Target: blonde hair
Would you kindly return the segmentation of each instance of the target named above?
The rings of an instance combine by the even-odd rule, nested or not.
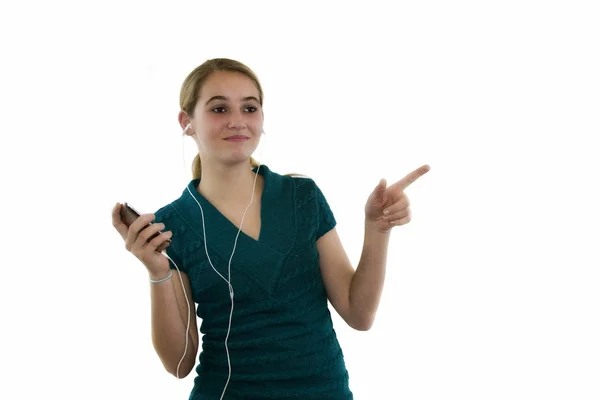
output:
[[[259,81],[256,75],[249,67],[238,61],[225,58],[214,58],[206,61],[202,64],[194,69],[185,79],[180,90],[180,109],[186,112],[188,116],[193,117],[193,113],[199,98],[200,90],[210,75],[215,72],[220,71],[225,71],[242,73],[252,80],[259,92],[259,100],[261,107],[263,104],[263,92]],[[192,169],[193,179],[197,179],[201,177],[201,162],[200,155],[196,154],[192,164]],[[259,167],[259,162],[251,157],[250,162],[252,168]]]
[[[214,58],[206,61],[202,64],[194,69],[185,79],[180,90],[180,108],[187,113],[188,116],[193,117],[193,113],[199,98],[200,90],[208,78],[213,72],[222,71],[236,72],[244,74],[253,81],[259,93],[259,102],[262,108],[263,102],[263,92],[262,87],[255,73],[248,67],[244,64],[235,60],[224,58]],[[200,155],[196,154],[192,164],[192,171],[193,179],[200,179],[202,170]],[[257,167],[261,164],[252,157],[250,157],[250,164],[253,169]],[[304,174],[290,173],[284,175],[295,177],[306,177]]]

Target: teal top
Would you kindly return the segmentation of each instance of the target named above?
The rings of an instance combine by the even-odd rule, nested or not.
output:
[[[279,175],[262,164],[258,173],[264,177],[264,188],[261,200],[261,229],[259,239],[255,240],[241,232],[231,264],[231,282],[234,294],[234,306],[228,345],[232,371],[224,399],[290,399],[353,400],[343,353],[336,336],[328,306],[327,296],[320,270],[316,240],[336,226],[336,220],[322,192],[312,179]],[[155,212],[156,222],[163,222],[168,230],[173,231],[172,244],[166,251],[182,272],[189,276],[193,300],[197,305],[197,315],[201,320],[202,345],[190,400],[220,399],[229,373],[225,342],[231,309],[231,300],[227,282],[213,270],[206,256],[201,211],[196,200],[203,206],[208,253],[214,267],[224,278],[228,277],[228,266],[238,228],[197,191],[199,178],[190,182],[179,198]]]

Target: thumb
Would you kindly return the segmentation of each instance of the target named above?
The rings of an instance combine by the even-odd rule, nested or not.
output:
[[[379,182],[377,186],[375,188],[373,192],[376,198],[381,198],[385,192],[385,191],[387,187],[387,182],[386,180],[382,178]]]

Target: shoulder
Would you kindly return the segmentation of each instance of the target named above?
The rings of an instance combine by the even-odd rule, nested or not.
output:
[[[299,214],[299,218],[314,226],[314,233],[317,240],[330,231],[338,225],[335,216],[323,192],[313,177],[303,176],[294,176],[290,177],[294,185],[295,199]]]
[[[281,174],[268,169],[267,171],[269,182],[271,185],[271,189],[277,187],[280,193],[277,193],[287,195],[291,192],[295,200],[296,206],[301,207],[308,204],[318,205],[326,202],[325,197],[321,189],[315,179],[309,176],[295,173]]]
[[[314,181],[310,178],[306,176],[298,174],[285,174],[274,171],[265,165],[261,165],[262,171],[265,181],[265,189],[272,195],[283,200],[282,206],[285,202],[285,199],[290,199],[290,194],[296,202],[306,194],[310,192],[315,185]]]
[[[177,211],[177,204],[180,200],[176,200],[172,202],[162,206],[154,212],[155,218],[155,222],[164,223],[165,225],[177,223],[180,219],[179,213]]]
[[[173,206],[173,202],[162,206],[154,212],[156,222],[160,222],[164,223],[167,220],[172,219],[175,213],[175,209]]]
[[[153,213],[155,217],[153,223],[163,223],[165,227],[164,231],[168,231],[172,232],[171,244],[167,249],[167,253],[171,259],[175,264],[180,272],[189,273],[185,254],[189,253],[190,237],[190,229],[182,212],[182,199],[180,198],[162,206]],[[170,266],[173,267],[172,261]]]
[[[291,178],[296,192],[297,199],[304,203],[309,202],[313,202],[320,206],[327,202],[324,194],[316,180],[310,177],[306,176],[295,176]]]
[[[170,222],[172,223],[183,222],[186,209],[190,207],[190,205],[193,201],[190,190],[194,190],[197,180],[191,180],[188,184],[182,191],[179,197],[174,199],[170,203],[160,206],[154,213],[156,221],[164,223]]]
[[[185,189],[181,196],[167,204],[163,205],[157,209],[154,213],[155,218],[153,222],[156,223],[163,223],[165,226],[165,230],[172,231],[174,237],[181,237],[183,233],[189,230],[188,224],[185,219],[190,219],[185,217],[186,209],[190,207],[186,205],[190,202],[186,195]]]

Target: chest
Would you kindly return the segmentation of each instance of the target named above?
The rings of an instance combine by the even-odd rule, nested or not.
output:
[[[281,187],[272,185],[262,192],[258,191],[244,216],[247,204],[229,205],[215,202],[211,203],[200,199],[205,211],[206,230],[198,217],[186,232],[185,243],[192,243],[186,247],[185,254],[196,303],[207,306],[208,313],[215,304],[230,306],[228,278],[235,289],[237,304],[270,301],[281,296],[292,296],[302,287],[319,287],[319,275],[318,256],[314,240],[318,211],[317,203],[310,194],[302,195],[292,187]],[[243,233],[238,234],[239,227]]]
[[[261,199],[259,194],[253,201],[249,208],[245,211],[247,206],[237,207],[217,207],[220,213],[238,230],[241,226],[241,231],[247,236],[258,242],[260,236],[262,223],[261,214]]]

